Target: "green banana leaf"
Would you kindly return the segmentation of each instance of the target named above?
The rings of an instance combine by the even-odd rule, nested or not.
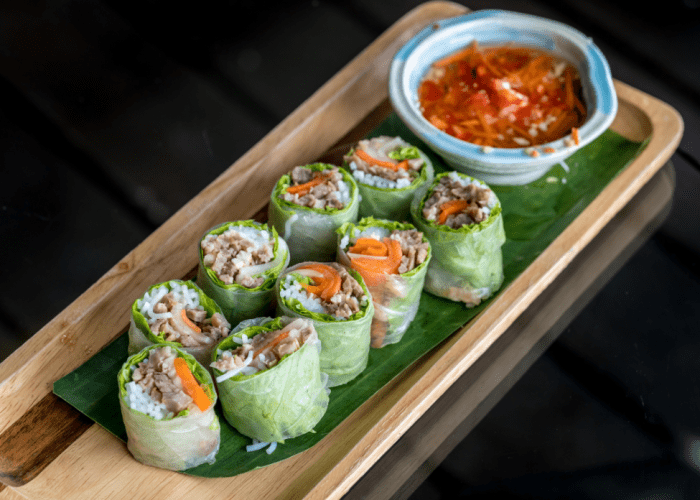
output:
[[[564,164],[553,167],[544,177],[525,186],[509,187],[493,187],[501,203],[506,239],[503,247],[504,281],[501,290],[519,276],[547,247],[645,147],[646,143],[632,142],[611,131],[607,131],[567,159]],[[302,452],[320,441],[365,401],[395,377],[482,311],[497,295],[470,310],[461,304],[423,292],[416,317],[400,343],[370,350],[367,367],[357,378],[346,384],[332,389],[327,411],[311,433],[288,440],[269,455],[262,451],[247,453],[244,448],[252,442],[224,422],[221,427],[222,444],[215,465],[204,465],[187,470],[187,474],[203,477],[225,477],[232,476],[274,463]],[[128,338],[125,333],[77,369],[54,383],[54,393],[121,439],[125,439],[124,424],[119,414],[118,389],[113,381],[127,355]],[[438,172],[449,170],[441,159],[428,150],[394,114],[369,135],[398,135],[427,152]]]
[[[350,189],[350,203],[341,209],[330,208],[324,209],[315,209],[304,207],[281,200],[280,195],[283,190],[290,186],[291,178],[289,174],[282,175],[272,192],[268,211],[269,221],[283,237],[290,249],[290,264],[296,264],[303,261],[325,262],[335,260],[336,241],[335,230],[346,222],[357,222],[360,199],[357,184],[351,175],[340,167],[340,172]],[[316,163],[304,166],[314,171],[322,171],[333,168],[332,164]]]
[[[345,320],[337,320],[333,316],[309,311],[296,299],[280,298],[280,287],[284,280],[286,275],[293,274],[296,269],[308,263],[301,263],[288,269],[280,277],[276,285],[276,295],[278,307],[281,315],[312,319],[322,346],[320,357],[321,371],[329,375],[329,387],[334,387],[345,384],[357,377],[366,368],[370,347],[370,331],[374,308],[372,301],[368,300],[356,313]],[[371,297],[361,276],[352,269],[347,269],[351,276],[355,278],[362,287],[367,296]],[[341,268],[339,264],[328,262],[327,265]]]
[[[402,274],[386,275],[383,281],[374,285],[366,284],[370,292],[375,310],[371,330],[371,347],[378,348],[399,342],[415,317],[419,307],[421,294],[432,255],[432,251],[429,247],[427,258],[421,264],[410,271]],[[394,230],[412,230],[416,228],[411,224],[385,220],[378,220],[372,217],[365,217],[356,224],[346,223],[337,230],[338,240],[337,261],[350,269],[351,262],[346,252],[350,239],[365,236],[368,232],[380,230],[380,237],[386,237]],[[428,241],[424,235],[423,242]]]
[[[150,352],[164,345],[151,345],[127,359],[117,376],[119,391],[119,404],[128,439],[127,445],[130,452],[136,459],[145,464],[176,471],[184,470],[203,464],[213,464],[220,445],[220,423],[215,411],[217,396],[210,374],[194,357],[175,347],[169,346],[177,355],[185,360],[190,370],[212,402],[211,406],[203,412],[196,407],[191,411],[186,409],[173,417],[159,420],[133,409],[126,403],[127,397],[126,384],[131,381],[133,367],[150,356]]]
[[[129,355],[133,355],[148,346],[155,344],[170,345],[181,349],[187,353],[192,355],[201,363],[206,366],[209,361],[214,346],[183,347],[179,342],[172,342],[166,341],[163,334],[156,335],[150,328],[146,319],[136,306],[141,297],[132,304],[129,334],[129,346],[128,351]],[[170,291],[174,283],[187,286],[187,288],[194,290],[198,293],[200,304],[207,312],[207,317],[211,317],[215,313],[223,313],[218,304],[208,296],[193,281],[171,280],[151,286],[147,291],[149,293],[153,290],[161,286],[166,286]]]
[[[470,308],[489,297],[500,288],[504,278],[501,246],[506,242],[506,235],[504,231],[501,203],[497,201],[486,220],[479,223],[453,229],[448,226],[438,224],[423,217],[423,207],[431,192],[444,176],[455,175],[470,182],[475,182],[474,178],[462,173],[443,172],[437,175],[433,183],[418,193],[412,202],[411,213],[414,223],[427,237],[431,244],[434,256],[428,268],[425,284],[425,290],[433,294],[453,300],[463,302]]]
[[[197,282],[204,292],[220,306],[226,319],[234,326],[243,320],[263,316],[274,311],[274,285],[278,276],[289,263],[290,255],[286,242],[278,234],[273,226],[271,230],[274,241],[272,267],[261,273],[252,275],[254,277],[263,276],[266,280],[256,288],[247,288],[237,283],[227,284],[223,283],[212,269],[203,264],[203,251],[200,244],[199,251],[199,262]],[[209,230],[202,238],[210,234],[218,235],[223,233],[230,228],[239,226],[255,228],[270,231],[267,225],[250,220],[223,223]]]
[[[237,375],[217,383],[224,416],[227,422],[244,435],[265,442],[283,442],[311,431],[324,414],[328,405],[330,391],[324,386],[328,378],[320,371],[320,355],[321,345],[316,334],[312,334],[300,349],[286,356],[276,365],[269,369],[250,375]],[[233,340],[246,334],[249,339],[261,333],[282,329],[297,318],[283,317],[279,318],[258,318],[249,321],[217,346],[217,351],[234,350],[241,345]],[[215,378],[224,373],[213,367]],[[219,358],[215,352],[212,363]]]

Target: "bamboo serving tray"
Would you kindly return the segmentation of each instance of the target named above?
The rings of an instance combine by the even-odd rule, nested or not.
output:
[[[611,128],[628,139],[649,142],[643,152],[575,219],[549,247],[476,318],[381,389],[313,448],[279,463],[232,478],[203,479],[144,466],[130,456],[124,443],[51,394],[53,382],[71,372],[127,329],[131,302],[153,283],[191,274],[198,262],[192,246],[206,230],[221,221],[222,213],[230,221],[262,214],[275,181],[292,166],[332,156],[379,124],[391,110],[387,98],[387,78],[392,55],[419,30],[435,21],[467,12],[464,7],[448,2],[430,2],[404,16],[248,152],[0,365],[0,482],[0,499],[93,498],[187,498],[193,494],[205,498],[338,498],[346,493],[428,409],[481,357],[663,166],[679,144],[683,127],[679,114],[667,104],[617,81],[619,112]]]

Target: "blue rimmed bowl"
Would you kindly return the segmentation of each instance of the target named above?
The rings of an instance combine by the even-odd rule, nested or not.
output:
[[[420,32],[398,51],[392,62],[389,80],[389,93],[394,110],[412,131],[453,168],[494,185],[522,185],[540,178],[554,165],[562,161],[578,149],[592,141],[610,126],[617,112],[617,99],[609,67],[602,53],[587,36],[564,24],[535,16],[497,10],[484,10],[434,23]],[[584,103],[587,109],[587,119],[579,129],[579,143],[574,145],[570,136],[531,148],[483,148],[452,136],[438,129],[421,115],[418,99],[418,87],[434,62],[469,45],[474,39],[482,46],[511,44],[544,49],[567,60],[577,67],[581,80]],[[555,149],[553,153],[544,152],[545,147]]]

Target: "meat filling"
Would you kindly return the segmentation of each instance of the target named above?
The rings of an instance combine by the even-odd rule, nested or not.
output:
[[[160,315],[170,313],[169,317],[162,317],[149,322],[149,326],[156,335],[164,334],[165,341],[178,342],[185,347],[192,347],[213,345],[229,334],[231,324],[219,313],[215,313],[207,319],[207,312],[200,308],[189,308],[180,303],[171,292],[162,297],[153,307],[153,312]]]
[[[151,351],[147,359],[139,363],[132,374],[132,381],[137,383],[155,402],[164,404],[168,411],[177,414],[191,405],[193,401],[191,397],[184,392],[181,381],[175,370],[174,361],[177,355],[168,345]]]
[[[354,164],[356,170],[392,181],[397,181],[401,179],[407,179],[412,182],[424,164],[424,160],[420,158],[411,158],[404,161],[392,157],[403,148],[412,146],[398,137],[380,136],[375,138],[360,140],[357,145],[344,159],[349,165]],[[389,164],[395,167],[386,166]]]
[[[291,185],[281,193],[280,198],[290,203],[314,209],[325,209],[329,208],[342,209],[349,201],[350,194],[348,185],[343,180],[343,176],[337,167],[319,172],[298,165],[291,171]]]
[[[258,288],[265,280],[264,276],[255,277],[251,276],[249,271],[251,267],[269,263],[274,257],[274,240],[268,231],[258,231],[260,237],[254,238],[235,228],[231,228],[221,234],[217,235],[210,234],[204,237],[200,244],[203,251],[203,261],[204,265],[211,268],[222,282],[228,285],[235,282],[247,288]]]
[[[490,205],[493,195],[491,190],[472,183],[462,183],[451,175],[447,175],[442,177],[433,190],[431,196],[426,200],[423,210],[423,217],[428,220],[444,224],[453,229],[457,229],[463,226],[481,222],[487,219],[490,213]],[[440,222],[441,214],[450,203],[456,201],[464,201],[459,210],[447,215],[444,222]]]
[[[303,319],[296,319],[281,330],[277,330],[259,334],[236,349],[222,352],[216,362],[211,365],[223,373],[233,370],[241,371],[245,368],[249,368],[248,373],[259,371],[273,367],[285,356],[297,351],[309,338],[315,331],[311,322]]]
[[[401,263],[398,270],[398,274],[403,274],[411,271],[422,264],[427,257],[429,248],[429,242],[423,242],[423,233],[414,229],[409,230],[393,230],[390,237],[399,241],[401,245],[402,253]]]

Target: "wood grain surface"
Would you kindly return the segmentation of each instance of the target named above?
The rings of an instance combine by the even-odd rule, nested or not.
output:
[[[670,106],[616,81],[620,107],[613,129],[632,139],[651,138],[647,148],[480,316],[432,351],[373,396],[318,445],[283,462],[232,478],[202,479],[144,466],[132,459],[124,444],[97,425],[81,428],[84,423],[75,415],[68,417],[72,443],[50,460],[34,460],[31,448],[1,466],[0,479],[7,484],[27,483],[20,487],[12,486],[0,491],[0,499],[15,492],[27,498],[184,498],[196,491],[198,497],[230,497],[234,494],[270,498],[339,498],[474,364],[665,163],[677,146],[682,132],[682,120]],[[466,8],[445,1],[424,4],[403,17],[271,132],[9,358],[0,365],[0,456],[17,440],[26,417],[40,413],[41,403],[48,414],[55,414],[57,406],[49,397],[53,382],[77,367],[126,329],[130,304],[150,284],[188,275],[197,264],[196,242],[206,230],[221,221],[261,216],[274,182],[292,166],[315,160],[363,129],[368,130],[386,111],[388,66],[395,52],[416,32],[436,20],[464,13]],[[51,448],[52,438],[43,425],[29,425],[38,442],[34,450]],[[160,485],[156,496],[152,484]]]

